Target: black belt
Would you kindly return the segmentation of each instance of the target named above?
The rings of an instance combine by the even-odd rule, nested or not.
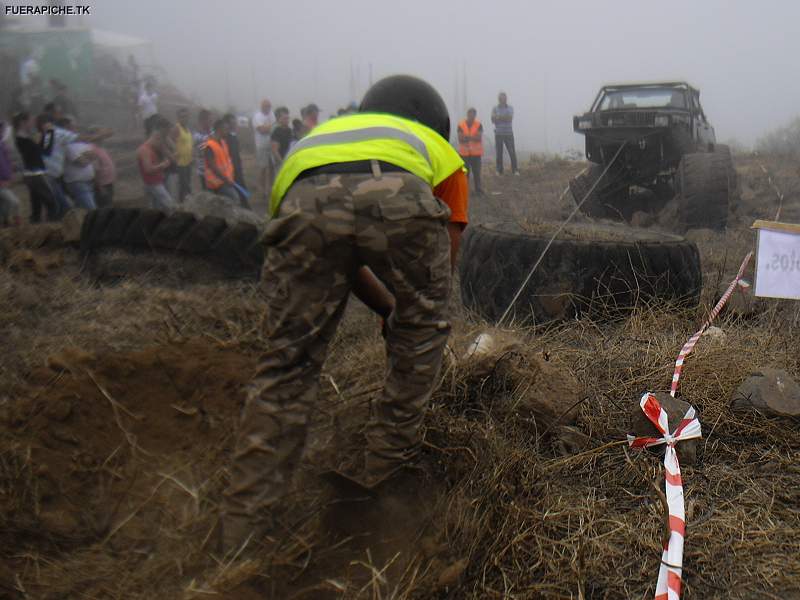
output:
[[[308,169],[300,173],[295,179],[295,181],[319,175],[348,174],[372,174],[372,160],[361,160],[348,162],[332,163]],[[381,172],[403,172],[408,173],[408,171],[396,165],[382,161],[377,161],[379,168]]]

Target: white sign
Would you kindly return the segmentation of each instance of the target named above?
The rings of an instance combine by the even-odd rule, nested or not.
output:
[[[756,221],[753,226],[758,232],[756,262],[755,295],[763,297],[795,299],[800,299],[800,225],[761,221]]]

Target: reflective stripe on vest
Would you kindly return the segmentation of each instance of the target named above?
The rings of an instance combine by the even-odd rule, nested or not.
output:
[[[482,141],[468,141],[466,142],[459,142],[459,154],[462,156],[483,156],[483,148]],[[476,118],[473,122],[472,127],[469,127],[465,118],[459,124],[459,131],[464,135],[470,137],[477,137],[480,133],[481,123]]]
[[[389,127],[370,127],[368,128],[351,130],[305,137],[295,145],[289,155],[301,150],[319,146],[352,143],[378,139],[394,139],[402,141],[408,144],[421,154],[430,165],[430,159],[424,142],[414,135]]]
[[[297,177],[306,170],[329,164],[369,160],[380,160],[397,166],[424,180],[433,188],[459,169],[464,169],[463,161],[448,142],[433,130],[417,122],[387,114],[359,113],[335,118],[319,125],[294,146],[284,161],[274,183],[270,203],[270,212],[273,216],[277,214],[281,201]]]
[[[233,179],[234,171],[227,144],[224,140],[219,141],[213,138],[209,137],[206,143],[206,147],[212,150],[214,157],[214,165],[219,173],[229,181]],[[213,190],[217,189],[227,182],[216,175],[207,165],[205,171],[205,179],[207,187]]]

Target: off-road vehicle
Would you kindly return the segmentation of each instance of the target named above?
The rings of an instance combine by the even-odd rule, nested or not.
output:
[[[674,197],[671,207],[675,228],[681,230],[697,227],[725,229],[731,198],[737,187],[729,148],[716,143],[715,133],[701,106],[699,90],[684,82],[664,82],[615,85],[607,85],[601,88],[588,112],[573,118],[573,131],[585,135],[585,155],[591,163],[587,170],[570,182],[571,193],[578,204],[589,194],[582,207],[583,212],[592,217],[629,220],[636,211],[657,213]],[[641,187],[653,193],[642,193]]]

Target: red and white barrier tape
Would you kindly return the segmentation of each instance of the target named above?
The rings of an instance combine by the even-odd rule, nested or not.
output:
[[[736,276],[718,302],[712,310],[709,316],[698,331],[688,340],[681,350],[676,360],[674,373],[672,380],[670,393],[674,398],[678,389],[679,381],[682,371],[685,359],[691,352],[707,328],[708,328],[727,302],[736,287],[739,283],[748,264],[754,252],[750,251],[743,261]]]
[[[629,447],[641,449],[666,443],[664,458],[665,478],[665,489],[669,513],[669,537],[663,549],[660,568],[656,587],[655,600],[676,600],[680,599],[683,550],[685,531],[685,513],[681,475],[675,447],[678,442],[701,437],[701,425],[695,414],[695,409],[691,406],[673,433],[669,433],[668,415],[653,394],[646,392],[641,399],[640,405],[644,413],[662,435],[663,437],[640,437],[628,436]]]

